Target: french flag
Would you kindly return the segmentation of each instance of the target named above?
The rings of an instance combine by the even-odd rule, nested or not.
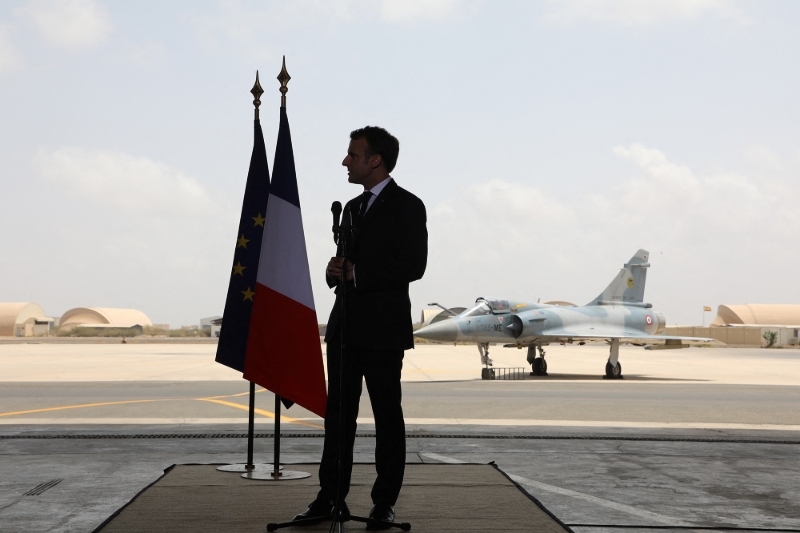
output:
[[[284,399],[298,404],[324,418],[327,397],[320,339],[311,285],[309,266],[304,235],[290,131],[285,107],[280,108],[280,124],[259,262],[244,365],[244,378],[265,387]]]

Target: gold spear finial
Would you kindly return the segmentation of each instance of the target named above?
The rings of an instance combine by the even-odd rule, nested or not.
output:
[[[255,106],[255,119],[258,120],[259,118],[259,107],[261,103],[260,97],[264,92],[260,84],[259,80],[258,71],[257,71],[255,83],[253,87],[250,92],[254,95],[253,105]]]
[[[282,86],[278,89],[281,93],[281,107],[284,108],[286,107],[286,94],[288,91],[287,85],[291,78],[286,69],[285,61],[285,57],[284,55],[282,68],[277,78],[280,82]]]

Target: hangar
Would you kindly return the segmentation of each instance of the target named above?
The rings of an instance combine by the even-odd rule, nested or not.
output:
[[[49,331],[53,319],[46,317],[42,308],[37,304],[30,302],[10,302],[8,303],[0,303],[0,336],[23,336],[46,335]]]
[[[784,304],[743,304],[739,305],[719,305],[717,315],[710,325],[714,326],[751,325],[767,326],[800,327],[800,305]]]
[[[106,308],[75,308],[63,313],[59,323],[59,329],[71,329],[77,326],[96,329],[107,328],[135,328],[140,331],[145,326],[152,326],[151,320],[141,311],[134,309]]]
[[[766,345],[765,333],[770,332],[776,334],[774,346],[796,346],[800,341],[800,305],[784,304],[741,304],[739,305],[719,305],[717,315],[710,325],[706,327],[676,326],[666,328],[666,334],[714,338],[728,345],[737,346],[762,346]]]
[[[452,313],[459,314],[468,309],[464,307],[453,307],[446,310],[442,308],[434,309],[422,309],[420,326],[426,326],[432,323],[447,319],[455,315]]]

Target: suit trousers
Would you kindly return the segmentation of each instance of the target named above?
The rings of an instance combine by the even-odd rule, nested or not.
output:
[[[341,349],[339,341],[327,343],[328,397],[326,410],[324,447],[319,473],[321,490],[318,497],[334,499],[337,491],[339,434],[339,399],[341,393],[339,375],[340,360],[344,363],[344,447],[342,455],[342,500],[348,495],[352,470],[354,444],[362,385],[362,376],[366,383],[375,420],[376,441],[375,460],[377,478],[372,489],[371,496],[374,504],[395,505],[403,482],[405,462],[405,428],[402,407],[401,377],[403,350],[345,349],[344,357],[340,359]]]

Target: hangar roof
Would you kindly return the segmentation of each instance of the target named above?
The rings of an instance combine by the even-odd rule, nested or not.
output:
[[[717,315],[711,324],[712,326],[743,325],[795,326],[800,325],[800,305],[792,304],[744,304],[740,305],[719,305]]]
[[[98,325],[109,324],[120,327],[130,327],[136,325],[144,326],[152,324],[151,320],[141,311],[134,309],[106,308],[74,308],[64,313],[61,318],[59,323],[59,327],[74,327],[80,325],[87,324]]]
[[[14,336],[15,324],[20,324],[33,319],[41,321],[46,321],[47,319],[42,308],[37,304],[29,302],[6,302],[0,303],[0,336]]]

